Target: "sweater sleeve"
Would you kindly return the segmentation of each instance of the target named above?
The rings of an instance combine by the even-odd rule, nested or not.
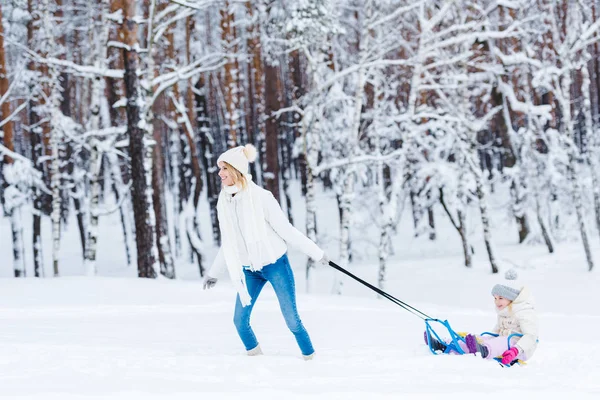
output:
[[[279,204],[271,193],[265,190],[263,198],[263,208],[265,217],[267,221],[276,233],[288,244],[301,251],[313,260],[318,261],[323,257],[324,251],[321,249],[311,240],[302,233],[291,224],[283,212]]]
[[[520,350],[526,354],[529,359],[532,356],[537,346],[538,334],[538,323],[536,314],[532,311],[523,311],[514,316],[519,320],[520,329],[523,335],[518,341],[516,345]]]
[[[208,272],[207,275],[214,278],[218,277],[226,267],[226,264],[223,252],[223,248],[221,246],[213,262],[211,267]]]

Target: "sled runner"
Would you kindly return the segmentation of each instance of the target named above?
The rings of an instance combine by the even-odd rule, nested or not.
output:
[[[438,323],[446,329],[451,340],[447,345],[443,353],[447,354],[453,351],[459,354],[465,354],[459,344],[460,340],[464,342],[466,334],[454,332],[447,320],[442,321],[431,317],[419,310],[400,300],[388,293],[356,276],[330,260],[329,265],[335,269],[341,272],[374,291],[381,296],[391,301],[395,304],[406,310],[425,321],[426,329],[426,337],[428,346],[433,354],[438,354],[432,347],[432,337],[439,342],[445,343],[436,331],[432,328],[431,323]],[[516,364],[522,365],[526,362],[516,359],[509,364],[501,364],[501,356],[494,359],[503,367],[509,367]],[[516,333],[508,336],[508,348],[510,348],[510,341],[514,335],[520,338],[521,334]],[[479,336],[487,335],[498,336],[497,334],[489,332],[484,332]]]

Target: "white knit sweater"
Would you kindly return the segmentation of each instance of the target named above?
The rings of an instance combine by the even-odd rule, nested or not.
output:
[[[258,187],[262,202],[262,206],[266,223],[267,239],[268,243],[264,243],[265,249],[262,254],[266,255],[261,267],[253,265],[253,269],[257,270],[273,262],[267,259],[267,255],[272,252],[277,259],[286,253],[289,244],[317,262],[323,257],[324,253],[317,245],[289,223],[279,204],[270,192]],[[246,246],[246,241],[242,234],[245,230],[245,224],[252,222],[252,218],[244,214],[241,206],[244,196],[250,195],[246,190],[242,190],[233,196],[229,194],[224,194],[225,205],[231,211],[232,221],[236,235],[235,241],[239,259],[244,266],[251,266]],[[226,268],[225,258],[221,247],[208,273],[209,276],[216,277]],[[266,246],[271,246],[267,252]]]

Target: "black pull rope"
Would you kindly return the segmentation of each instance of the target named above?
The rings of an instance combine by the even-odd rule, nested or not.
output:
[[[393,303],[410,312],[414,315],[424,320],[427,319],[433,319],[426,314],[421,311],[398,299],[390,294],[371,284],[367,282],[346,270],[332,261],[329,261],[329,265],[335,269],[345,274],[367,287],[384,297],[393,302]]]

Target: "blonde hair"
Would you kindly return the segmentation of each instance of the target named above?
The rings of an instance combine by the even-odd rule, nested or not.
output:
[[[224,161],[221,162],[227,167],[231,174],[234,186],[235,185],[239,183],[242,189],[245,189],[248,185],[246,177],[238,170],[230,164]]]

